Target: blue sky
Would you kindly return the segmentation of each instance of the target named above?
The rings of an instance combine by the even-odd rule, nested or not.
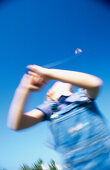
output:
[[[49,137],[48,122],[42,123],[31,128],[17,132],[8,129],[6,125],[9,106],[15,90],[18,85],[20,80],[26,69],[26,65],[31,64],[44,65],[74,55],[74,51],[77,47],[83,49],[83,54],[79,57],[67,62],[55,67],[55,68],[72,70],[86,72],[100,77],[104,82],[104,84],[100,94],[96,101],[101,111],[110,123],[110,106],[109,102],[110,92],[109,88],[110,86],[110,34],[110,9],[108,5],[99,1],[91,0],[58,0],[54,1],[50,0],[44,1],[46,0],[37,1],[39,0],[15,0],[5,1],[1,0],[0,3],[0,74],[1,81],[0,86],[0,161],[0,169],[5,168],[8,170],[18,170],[22,163],[28,164],[30,166],[40,158],[44,159],[44,163],[49,163],[52,158],[59,164],[61,162],[58,154],[46,146],[46,142]],[[31,94],[29,100],[26,111],[30,110],[42,103],[45,95],[45,93],[52,83],[50,83],[40,92]]]

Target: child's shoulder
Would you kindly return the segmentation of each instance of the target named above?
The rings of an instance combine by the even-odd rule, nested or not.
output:
[[[67,98],[66,99],[67,102],[84,102],[92,100],[86,95],[86,94],[83,88],[78,88],[76,92],[71,95]]]

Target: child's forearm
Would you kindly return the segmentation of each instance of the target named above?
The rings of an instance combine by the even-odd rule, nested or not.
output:
[[[9,128],[13,129],[14,130],[18,129],[20,123],[24,112],[24,108],[25,102],[29,93],[30,92],[26,89],[19,87],[18,87],[15,92],[15,94],[13,98],[12,102],[10,106],[8,118],[8,124],[7,124]]]
[[[49,79],[53,79],[57,80],[62,81],[73,84],[73,85],[83,88],[89,89],[90,88],[94,88],[95,86],[95,88],[101,85],[102,83],[101,79],[98,78],[98,77],[84,73],[74,71],[70,71],[55,69],[48,69],[47,73],[46,73],[49,78]]]

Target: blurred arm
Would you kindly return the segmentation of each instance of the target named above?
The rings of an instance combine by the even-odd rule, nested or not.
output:
[[[44,120],[44,116],[42,112],[39,110],[35,109],[29,112],[25,113],[24,112],[24,106],[26,102],[26,100],[29,94],[29,91],[27,89],[23,89],[18,87],[16,90],[15,94],[12,101],[9,111],[8,120],[8,127],[14,130],[18,130],[22,129],[27,128],[36,124]]]
[[[89,98],[94,98],[92,99],[96,98],[99,92],[99,90],[102,85],[103,84],[101,79],[95,76],[85,73],[74,71],[63,70],[57,69],[48,69],[35,65],[28,65],[27,68],[34,72],[44,76],[45,77],[49,80],[49,79],[52,80],[52,79],[55,80],[63,81],[67,83],[70,83],[71,84],[85,89],[86,96],[87,94]]]
[[[103,84],[101,79],[95,76],[88,74],[80,72],[72,71],[63,70],[55,69],[48,69],[46,73],[46,75],[49,79],[53,79],[66,82],[71,84],[85,89],[85,92],[88,97],[93,99],[97,97],[99,90],[102,84]]]
[[[36,74],[36,77],[32,75],[30,75],[24,74],[17,89],[16,90],[10,106],[8,117],[8,127],[14,130],[18,130],[26,128],[31,126],[44,120],[44,116],[42,112],[39,110],[35,109],[29,112],[25,113],[24,112],[24,107],[26,103],[27,98],[30,92],[33,91],[38,91],[46,82],[44,78]]]

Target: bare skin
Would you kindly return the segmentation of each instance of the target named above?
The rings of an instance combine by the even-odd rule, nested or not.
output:
[[[7,125],[8,125],[8,127],[14,130],[18,130],[26,128],[38,123],[44,120],[44,118],[43,113],[39,110],[34,109],[34,110],[24,113],[24,108],[26,101],[27,98],[30,93],[35,91],[39,91],[42,86],[47,82],[47,79],[42,76],[40,76],[37,74],[36,73],[36,77],[31,75],[24,74],[16,90],[12,101],[10,106]]]
[[[42,121],[44,121],[44,114],[39,110],[35,109],[30,111],[26,113],[24,113],[24,108],[26,101],[27,98],[30,92],[40,90],[42,86],[46,84],[49,80],[58,80],[58,82],[53,85],[51,89],[47,92],[47,99],[51,99],[52,100],[57,101],[60,96],[63,95],[70,95],[73,93],[72,89],[72,85],[77,86],[83,88],[87,96],[91,98],[96,98],[98,94],[100,88],[102,84],[102,80],[95,76],[84,73],[72,71],[53,69],[48,69],[35,65],[30,65],[26,67],[30,70],[27,75],[26,73],[23,77],[18,87],[15,92],[9,111],[8,122],[8,127],[14,130],[18,130],[30,127]]]

